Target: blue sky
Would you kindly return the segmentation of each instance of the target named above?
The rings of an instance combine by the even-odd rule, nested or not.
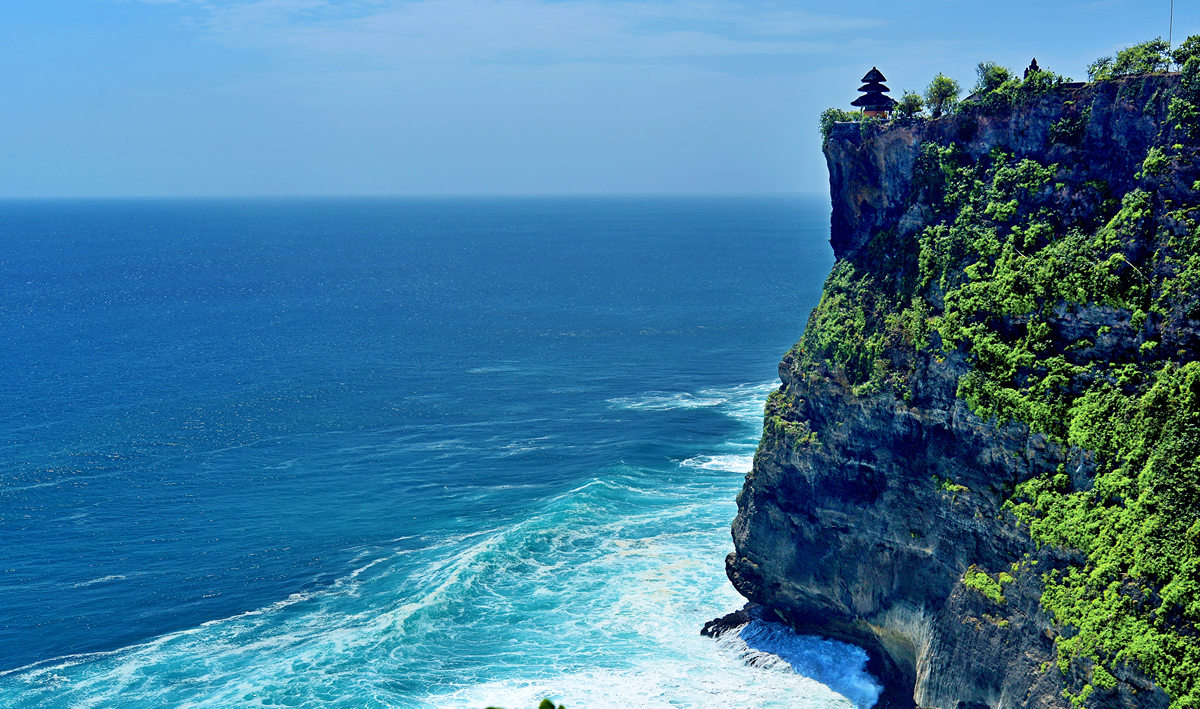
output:
[[[1081,79],[1090,60],[1126,45],[1167,33],[1169,3],[1126,0],[977,2],[963,0],[863,1],[842,3],[633,0],[111,0],[13,0],[0,10],[0,196],[331,195],[363,194],[820,193],[828,188],[816,127],[817,115],[828,105],[848,106],[865,71],[878,64],[895,92],[921,88],[940,70],[971,85],[976,63],[987,58],[1019,69],[1035,55],[1042,66]],[[1200,32],[1200,2],[1176,1],[1175,38]]]

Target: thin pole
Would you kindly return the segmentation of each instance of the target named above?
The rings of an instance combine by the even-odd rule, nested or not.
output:
[[[1169,38],[1168,36],[1169,51],[1172,46],[1173,30],[1173,8],[1174,2],[1171,0],[1170,5]]]

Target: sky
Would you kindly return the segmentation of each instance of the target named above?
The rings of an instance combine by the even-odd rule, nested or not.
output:
[[[1089,62],[1135,42],[1168,34],[1169,1],[1125,0],[980,2],[976,0],[862,0],[858,2],[751,2],[714,0],[2,0],[0,12],[0,197],[649,194],[763,194],[828,192],[817,118],[828,105],[848,108],[862,75],[877,64],[894,93],[921,89],[940,71],[972,86],[978,61],[991,60],[1020,70],[1035,56],[1042,67],[1083,80]],[[1174,39],[1200,32],[1200,0],[1174,2]]]

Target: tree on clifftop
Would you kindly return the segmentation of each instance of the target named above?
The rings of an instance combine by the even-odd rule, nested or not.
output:
[[[940,72],[931,82],[925,92],[925,102],[930,111],[933,118],[937,118],[954,105],[961,90],[960,84]]]
[[[1115,57],[1101,57],[1087,67],[1089,79],[1093,81],[1109,79],[1132,75],[1165,72],[1170,66],[1169,45],[1165,39],[1157,38],[1119,50]]]
[[[924,101],[920,95],[910,91],[905,91],[898,102],[895,110],[901,117],[911,118],[920,115],[924,108]]]
[[[1171,58],[1173,62],[1181,67],[1186,64],[1187,60],[1193,56],[1200,56],[1200,35],[1193,35],[1188,37],[1177,47],[1171,53]]]
[[[979,62],[977,69],[978,80],[974,90],[980,94],[994,91],[1007,81],[1013,78],[1012,72],[1008,68],[991,61]]]

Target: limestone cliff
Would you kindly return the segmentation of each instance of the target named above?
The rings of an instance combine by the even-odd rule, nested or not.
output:
[[[1183,537],[1200,529],[1185,512],[1196,499],[1195,378],[1188,379],[1200,352],[1195,213],[1200,197],[1188,78],[1165,74],[1042,91],[1013,102],[966,107],[948,118],[882,124],[835,124],[825,144],[833,202],[831,240],[837,262],[801,342],[781,361],[781,387],[767,403],[764,435],[739,500],[727,573],[740,593],[796,628],[860,644],[888,687],[880,705],[934,707],[1187,706],[1197,678],[1177,665],[1196,657],[1194,586],[1176,586],[1200,572],[1184,558],[1197,553]],[[1146,408],[1157,390],[1177,399]],[[1138,553],[1105,557],[1125,544]],[[1130,650],[1141,632],[1154,638]],[[1171,461],[1153,457],[1173,445]]]

